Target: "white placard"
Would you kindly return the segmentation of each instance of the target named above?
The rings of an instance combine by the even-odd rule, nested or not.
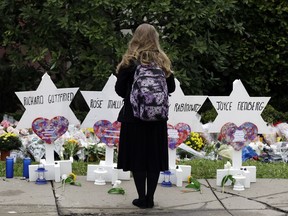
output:
[[[81,125],[81,128],[86,128],[93,127],[95,123],[99,120],[108,120],[112,123],[117,120],[118,114],[124,103],[123,98],[119,97],[115,91],[116,78],[112,73],[109,78],[102,91],[80,91],[90,109],[90,110],[86,117]]]
[[[268,127],[266,122],[262,119],[261,114],[269,101],[271,97],[250,97],[247,92],[240,79],[233,82],[233,90],[229,96],[210,96],[208,97],[216,110],[218,114],[216,118],[209,128],[208,132],[213,133],[217,133],[221,130],[222,126],[228,122],[232,122],[238,126],[239,126],[245,122],[250,122],[256,125],[259,133],[268,134],[271,132]]]
[[[203,129],[202,124],[200,121],[200,116],[198,112],[207,98],[207,96],[185,96],[180,86],[180,82],[175,78],[175,82],[176,86],[175,92],[173,92],[169,98],[169,118],[168,122],[172,125],[176,125],[178,123],[185,123],[189,125],[191,129],[191,131],[198,132],[203,132]]]
[[[236,130],[234,134],[234,137],[233,142],[245,142],[246,141],[245,138],[245,132],[244,134],[243,130]]]
[[[45,118],[50,119],[56,116],[64,116],[69,122],[69,124],[73,124],[75,125],[79,124],[79,121],[69,106],[79,88],[63,88],[59,89],[55,86],[50,77],[46,72],[42,77],[42,80],[35,92],[33,91],[15,92],[15,93],[23,105],[26,110],[17,125],[17,129],[28,128],[32,128],[32,123],[36,118],[41,117]]]

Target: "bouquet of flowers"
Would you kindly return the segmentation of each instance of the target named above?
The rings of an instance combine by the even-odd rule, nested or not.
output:
[[[79,141],[75,139],[71,138],[65,141],[63,146],[64,150],[63,155],[64,153],[64,158],[69,159],[71,157],[75,156],[77,153],[81,148]]]
[[[89,162],[99,162],[101,160],[105,159],[105,147],[101,147],[100,145],[93,143],[94,144],[89,144],[85,149],[85,155],[88,163]],[[104,145],[106,145],[105,143]]]
[[[85,134],[86,140],[90,143],[97,143],[101,140],[96,136],[95,137],[94,130],[93,128],[84,128],[83,130],[82,128],[82,132]]]
[[[201,151],[204,146],[204,142],[202,138],[199,133],[193,132],[192,131],[184,143],[188,146],[197,151]]]
[[[19,150],[21,148],[22,144],[22,143],[19,137],[19,132],[11,126],[10,125],[7,129],[3,128],[0,129],[1,133],[0,134],[0,150],[3,151]]]

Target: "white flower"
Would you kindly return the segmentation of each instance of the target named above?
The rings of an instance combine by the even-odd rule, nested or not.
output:
[[[66,180],[68,176],[66,175],[68,174],[63,174],[61,178],[63,179],[61,180]]]
[[[121,183],[121,180],[116,180],[113,186],[113,188],[117,188]]]
[[[29,135],[29,133],[27,129],[20,129],[19,133],[23,135]]]
[[[105,148],[106,146],[106,144],[104,143],[99,143],[98,142],[97,147],[101,148]]]
[[[224,169],[231,169],[232,166],[230,162],[228,160],[224,166]]]
[[[255,154],[260,155],[262,150],[263,150],[264,146],[264,144],[262,142],[258,141],[256,142],[252,142],[248,145],[257,153]]]

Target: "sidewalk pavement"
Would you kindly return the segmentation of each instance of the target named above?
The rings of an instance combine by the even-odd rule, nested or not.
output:
[[[82,186],[65,185],[64,191],[60,184],[50,180],[47,185],[36,185],[35,182],[29,182],[18,177],[10,179],[0,178],[0,216],[16,215],[27,216],[40,216],[44,215],[53,216],[57,215],[64,216],[72,215],[76,216],[93,215],[165,215],[222,216],[227,216],[231,215],[240,216],[267,216],[280,216],[288,215],[288,179],[257,179],[256,183],[251,183],[251,187],[242,191],[235,191],[229,186],[225,186],[225,193],[221,193],[221,187],[216,186],[216,179],[200,180],[202,193],[186,188],[187,183],[183,182],[183,187],[178,187],[174,186],[170,188],[162,187],[159,183],[155,195],[155,207],[152,209],[139,209],[131,204],[132,200],[137,197],[133,179],[124,181],[120,185],[125,191],[125,195],[108,194],[107,191],[112,187],[110,182],[103,186],[95,185],[94,182],[86,181],[86,176],[77,176],[77,181],[81,182]]]

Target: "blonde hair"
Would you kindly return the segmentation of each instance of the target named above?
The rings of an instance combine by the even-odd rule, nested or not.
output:
[[[128,48],[124,55],[123,54],[122,60],[118,65],[116,70],[117,74],[121,66],[122,67],[126,67],[130,64],[130,60],[134,59],[138,60],[142,64],[147,64],[154,63],[164,70],[167,76],[169,76],[171,72],[171,61],[161,48],[159,41],[159,35],[154,26],[145,23],[138,26],[133,35],[133,36],[128,45]]]

